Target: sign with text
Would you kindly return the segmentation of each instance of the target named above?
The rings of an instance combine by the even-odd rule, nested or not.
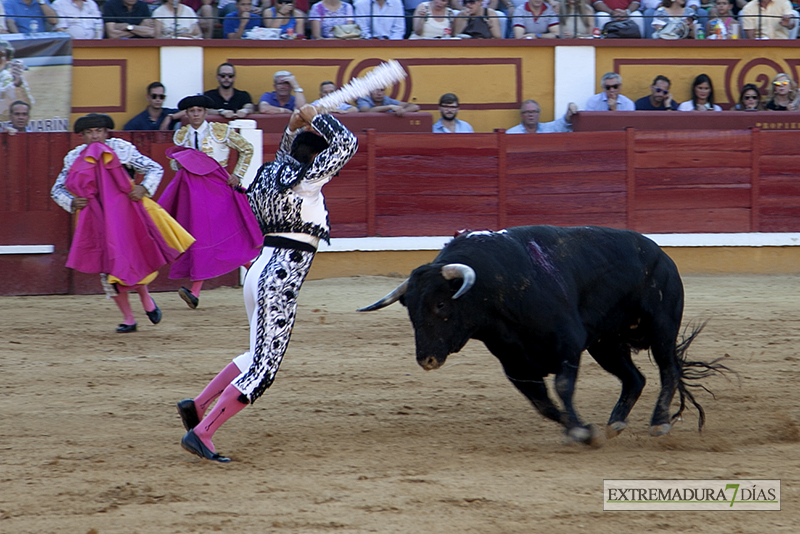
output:
[[[28,107],[27,123],[18,122],[14,130],[34,132],[68,131],[71,106],[72,66],[72,41],[68,34],[61,32],[0,35],[0,131],[7,131],[12,125],[11,106],[21,110]]]
[[[722,511],[765,510],[780,510],[780,480],[765,480],[748,479],[744,480],[604,480],[604,496],[603,507],[604,511],[621,510],[718,510]]]

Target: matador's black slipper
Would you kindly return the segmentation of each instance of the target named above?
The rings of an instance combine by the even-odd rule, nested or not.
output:
[[[162,313],[159,307],[156,305],[155,309],[151,311],[146,311],[146,315],[147,315],[152,324],[157,324],[161,321],[162,317]],[[156,303],[153,301],[154,305]]]
[[[177,403],[177,409],[182,421],[183,425],[187,431],[191,430],[199,424],[199,418],[194,400],[192,399],[185,399]]]
[[[182,437],[181,445],[185,450],[202,458],[223,463],[227,463],[231,461],[230,458],[222,456],[215,452],[213,452],[207,447],[202,442],[192,430],[191,430]]]
[[[122,323],[124,324],[119,324],[119,325],[116,329],[117,334],[118,333],[127,333],[136,332],[137,330],[137,326],[135,323],[131,325],[129,325]]]
[[[196,309],[199,304],[199,298],[193,295],[190,290],[182,286],[178,291],[180,296],[187,304],[191,309]]]

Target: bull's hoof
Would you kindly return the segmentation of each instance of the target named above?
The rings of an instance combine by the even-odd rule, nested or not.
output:
[[[623,421],[616,421],[606,426],[606,438],[611,439],[617,436],[627,427],[627,423]]]
[[[650,427],[650,435],[654,437],[665,435],[669,433],[671,429],[671,424],[666,423],[659,425],[654,425]]]
[[[576,427],[569,429],[566,433],[566,439],[567,443],[582,443],[596,448],[602,446],[604,441],[602,435],[594,425],[590,425],[587,427]]]

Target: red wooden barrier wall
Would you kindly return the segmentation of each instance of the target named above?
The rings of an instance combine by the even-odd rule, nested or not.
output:
[[[346,167],[324,190],[335,237],[451,235],[459,229],[492,229],[529,224],[580,225],[593,224],[632,229],[645,233],[750,232],[800,232],[800,155],[796,155],[800,132],[745,130],[628,131],[533,135],[479,134],[456,135],[366,132],[359,133],[360,151]],[[70,272],[64,266],[71,233],[71,217],[49,199],[49,191],[68,149],[81,143],[79,135],[51,133],[10,136],[0,133],[0,245],[55,244],[55,255],[0,255],[0,294],[83,293],[100,291],[96,276]],[[173,175],[164,152],[171,144],[170,132],[118,132],[167,169],[156,199]],[[278,146],[280,135],[264,134],[264,158],[267,162]],[[183,281],[169,281],[164,274],[155,281],[154,290],[178,287]],[[215,284],[235,284],[235,272]]]

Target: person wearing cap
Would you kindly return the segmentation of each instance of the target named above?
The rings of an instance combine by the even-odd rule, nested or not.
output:
[[[191,309],[197,308],[203,281],[223,275],[248,263],[256,257],[261,243],[261,236],[257,224],[244,196],[238,191],[253,156],[253,145],[226,124],[206,121],[207,110],[214,107],[213,100],[202,94],[183,98],[178,104],[179,110],[185,110],[189,123],[176,131],[173,138],[174,144],[184,150],[168,149],[167,154],[172,159],[170,167],[179,172],[160,197],[159,203],[197,239],[195,246],[171,266],[170,279],[190,278],[192,288],[180,287],[179,294]],[[231,175],[226,170],[231,149],[238,151],[238,159]]]
[[[274,74],[273,78],[274,92],[266,92],[261,96],[258,107],[259,113],[266,114],[292,113],[294,110],[299,109],[304,106],[307,102],[304,95],[304,91],[299,85],[292,73],[288,71],[279,71]]]
[[[205,459],[220,462],[230,462],[229,458],[216,453],[212,438],[217,429],[246,406],[255,402],[272,384],[288,345],[295,319],[298,295],[321,240],[329,242],[330,232],[328,214],[321,188],[331,180],[356,153],[358,144],[355,136],[330,114],[317,114],[315,106],[307,105],[293,113],[283,136],[274,161],[263,165],[246,193],[264,236],[262,253],[247,272],[243,288],[246,310],[250,325],[250,346],[248,351],[238,356],[213,379],[197,397],[180,401],[177,405],[186,433],[180,442],[184,449]]]
[[[128,300],[128,292],[132,290],[138,294],[147,316],[154,325],[161,321],[162,313],[148,292],[147,284],[155,278],[160,267],[175,260],[194,240],[149,198],[155,193],[163,174],[162,166],[143,154],[132,144],[122,139],[108,137],[115,125],[110,116],[102,114],[90,114],[77,119],[73,130],[83,137],[84,143],[70,151],[64,159],[64,165],[51,190],[51,196],[56,203],[71,214],[81,211],[66,266],[82,272],[100,273],[101,282],[108,297],[113,299],[123,314],[123,322],[117,328],[117,333],[128,333],[137,331],[137,324]],[[145,176],[137,185],[129,173],[128,168]]]

